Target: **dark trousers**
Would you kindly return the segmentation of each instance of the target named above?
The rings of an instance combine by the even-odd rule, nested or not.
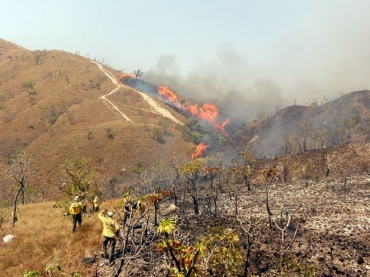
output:
[[[111,249],[109,257],[109,261],[113,261],[114,253],[115,249],[116,241],[115,237],[111,238],[104,236],[103,244],[103,257],[108,258],[107,251],[107,246],[109,242]]]
[[[76,228],[76,223],[77,225],[77,222],[80,227],[82,223],[82,216],[80,212],[79,214],[73,215],[72,216],[72,231],[75,232]]]

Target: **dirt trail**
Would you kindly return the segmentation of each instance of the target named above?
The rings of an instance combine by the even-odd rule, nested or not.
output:
[[[110,104],[110,106],[122,115],[126,120],[126,121],[133,122],[130,118],[125,115],[114,103],[110,101],[107,97],[108,96],[114,93],[124,86],[123,84],[118,83],[115,77],[99,63],[92,61],[92,62],[96,64],[99,68],[113,83],[113,84],[117,85],[117,87],[108,93],[99,98],[103,100]],[[153,112],[161,115],[170,119],[176,123],[182,125],[183,125],[183,123],[177,119],[167,110],[161,107],[149,96],[137,90],[133,89],[135,91],[140,94],[143,98],[154,110],[155,111],[150,111],[148,112]]]
[[[125,121],[133,122],[130,118],[125,115],[115,104],[108,99],[106,97],[114,93],[121,88],[121,85],[119,84],[111,73],[105,69],[104,69],[102,65],[96,62],[92,61],[92,62],[96,64],[103,73],[116,85],[118,86],[107,94],[101,96],[100,99],[105,100],[107,104],[108,103],[111,104],[109,105],[120,114],[123,115],[121,116],[127,120]]]

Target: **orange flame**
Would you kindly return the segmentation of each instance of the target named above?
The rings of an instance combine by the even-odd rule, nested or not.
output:
[[[202,141],[196,148],[195,152],[192,154],[191,158],[193,159],[201,157],[205,151],[205,150],[210,146],[203,143]]]
[[[217,119],[218,114],[218,110],[216,106],[212,104],[206,103],[201,107],[198,115],[200,118],[212,123]]]
[[[173,103],[176,104],[178,103],[177,96],[166,86],[158,86],[158,91],[160,95],[161,95]]]
[[[177,107],[189,112],[193,115],[212,124],[216,130],[220,130],[225,136],[229,136],[225,130],[225,126],[229,123],[229,119],[225,120],[222,124],[216,123],[219,112],[217,108],[214,104],[208,103],[203,104],[201,107],[198,107],[198,104],[192,105],[184,105],[179,102],[177,95],[173,92],[166,86],[158,86],[158,93],[163,97],[167,99]]]
[[[225,127],[230,121],[230,119],[226,119],[225,121],[220,124],[214,124],[215,129],[217,129],[221,131],[225,136],[226,137],[228,137],[228,133],[226,132]]]
[[[121,81],[127,78],[132,78],[136,76],[132,73],[122,73],[119,78],[118,80]]]

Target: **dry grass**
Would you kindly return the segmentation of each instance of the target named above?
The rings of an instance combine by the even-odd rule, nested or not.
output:
[[[48,201],[47,203],[29,204],[23,206],[19,205],[19,219],[14,228],[8,223],[4,224],[3,228],[0,232],[2,238],[9,233],[15,236],[9,244],[2,243],[0,250],[0,276],[23,276],[27,269],[36,270],[43,274],[46,264],[50,264],[54,266],[59,265],[67,273],[80,272],[86,277],[91,270],[82,263],[82,259],[91,255],[95,252],[101,250],[101,223],[95,212],[89,219],[86,214],[83,217],[83,222],[81,227],[77,229],[74,234],[71,230],[71,222],[70,218],[63,217],[60,209],[52,207],[54,203]],[[113,208],[114,202],[103,203],[102,208]],[[2,212],[10,219],[11,210],[6,210]]]
[[[169,162],[175,152],[177,156],[190,157],[195,148],[194,144],[183,141],[179,133],[175,133],[171,136],[165,136],[165,143],[159,143],[151,137],[150,130],[161,121],[169,123],[169,130],[174,123],[155,112],[151,106],[134,90],[125,86],[107,98],[134,122],[129,122],[99,98],[117,87],[90,59],[62,51],[28,51],[0,39],[0,111],[0,183],[5,187],[12,187],[6,175],[7,161],[11,155],[22,149],[34,156],[32,165],[35,175],[27,186],[38,193],[43,186],[47,200],[58,200],[58,184],[65,177],[59,168],[65,158],[76,160],[83,158],[91,158],[93,164],[100,169],[98,173],[102,176],[108,173],[122,182],[131,181],[129,168],[139,161],[145,166],[149,167],[159,160]],[[164,104],[158,102],[159,105],[167,109],[180,120],[185,121],[184,117]],[[117,79],[122,72],[104,66]],[[41,63],[35,65],[35,56],[42,55]],[[113,138],[108,138],[106,129],[111,127]],[[31,82],[33,88],[29,89],[24,86],[24,82]],[[125,174],[120,176],[122,168],[126,168]],[[6,190],[0,192],[2,197],[7,194]],[[39,195],[35,201],[42,201]]]

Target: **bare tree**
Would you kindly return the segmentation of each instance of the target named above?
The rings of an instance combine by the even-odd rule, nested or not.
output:
[[[200,197],[198,192],[200,188],[199,185],[199,180],[201,173],[202,175],[204,165],[206,160],[202,158],[197,158],[188,163],[182,165],[181,168],[181,173],[182,173],[186,183],[186,188],[191,197],[193,201],[194,214],[196,214],[196,215],[200,213],[199,208],[199,197]]]
[[[13,204],[12,220],[12,224],[13,228],[17,219],[16,215],[17,203],[19,195],[24,195],[24,190],[26,182],[31,173],[30,166],[33,156],[28,155],[22,150],[15,158],[9,161],[7,174],[9,178],[15,181],[18,188],[14,197]],[[24,204],[24,198],[23,201]]]
[[[300,139],[300,147],[301,155],[305,150],[306,152],[307,148],[308,140],[311,138],[313,130],[313,124],[311,120],[307,118],[302,118],[299,123],[298,128],[298,132]]]
[[[275,225],[281,232],[280,251],[282,252],[279,254],[283,255],[290,249],[296,237],[296,236],[298,229],[299,226],[297,225],[294,233],[292,238],[291,239],[290,243],[286,246],[285,243],[286,231],[289,226],[290,228],[291,216],[290,214],[286,214],[286,223],[281,227],[279,226],[277,222],[273,219],[273,221],[275,224]]]
[[[139,77],[141,77],[143,75],[143,71],[142,73],[141,69],[137,69],[139,70],[134,70],[134,72],[136,79]]]
[[[157,260],[162,260],[162,255],[154,251],[149,251],[152,253],[148,255],[148,248],[152,247],[152,243],[156,237],[155,229],[151,228],[152,224],[150,215],[147,215],[147,209],[142,205],[142,210],[138,216],[135,211],[140,210],[138,202],[130,202],[124,207],[126,208],[124,218],[122,218],[118,210],[116,208],[116,214],[121,220],[123,226],[121,228],[122,233],[119,237],[120,242],[122,243],[121,250],[122,255],[118,261],[118,264],[114,274],[115,277],[118,277],[122,271],[126,272],[134,263],[135,267],[146,266],[153,263]]]
[[[245,236],[246,241],[245,244],[246,249],[245,262],[242,277],[247,277],[249,273],[249,269],[251,260],[251,256],[252,244],[256,243],[257,238],[261,231],[257,229],[257,226],[262,222],[260,221],[256,221],[252,216],[252,209],[247,219],[237,215],[237,219],[240,224]],[[243,223],[245,221],[247,222],[247,226],[244,226]]]
[[[249,177],[258,163],[257,157],[252,154],[248,152],[240,152],[239,154],[243,159],[244,164],[243,165],[243,180],[249,192],[251,190],[250,186],[250,182]]]

